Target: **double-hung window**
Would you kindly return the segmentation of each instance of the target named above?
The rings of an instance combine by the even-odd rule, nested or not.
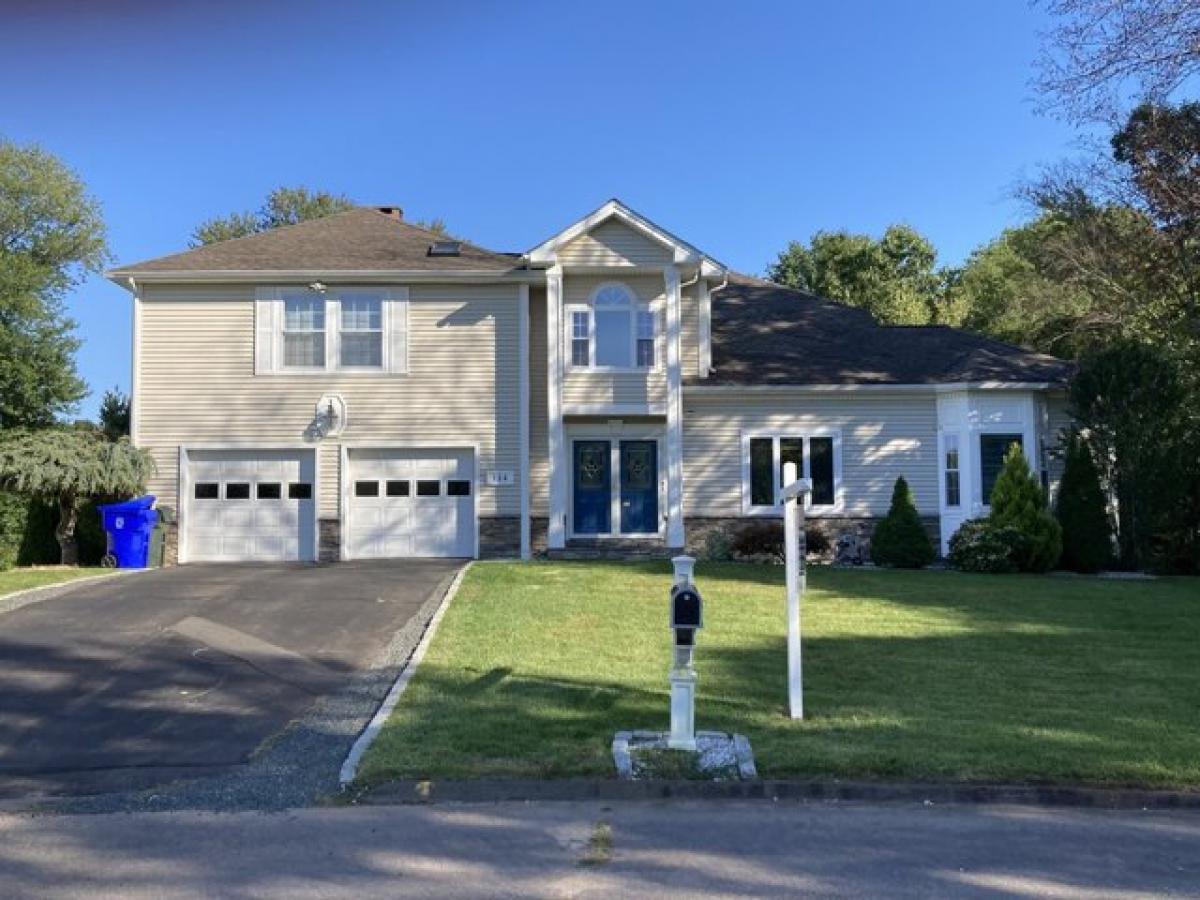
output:
[[[347,294],[340,297],[340,368],[382,368],[383,356],[382,298],[377,295]]]
[[[571,366],[576,367],[585,367],[590,365],[591,355],[591,336],[590,315],[588,309],[573,309],[570,317],[571,337]]]
[[[750,435],[744,441],[744,511],[753,514],[777,513],[781,511],[779,495],[784,485],[783,466],[790,462],[796,464],[798,476],[811,479],[812,490],[807,499],[807,507],[814,512],[836,510],[840,488],[840,433]]]
[[[324,369],[326,365],[325,300],[322,295],[285,295],[283,299],[283,366],[287,368]]]
[[[592,293],[589,304],[567,307],[567,324],[571,366],[575,368],[624,369],[652,369],[656,364],[657,316],[648,304],[641,302],[627,286],[616,282],[603,284]]]
[[[409,293],[407,287],[301,289],[303,288],[258,288],[255,304],[254,370],[256,374],[348,371],[359,373],[373,372],[399,374],[408,372],[408,351],[407,340]]]

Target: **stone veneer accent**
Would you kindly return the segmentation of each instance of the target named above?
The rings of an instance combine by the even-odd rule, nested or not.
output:
[[[709,535],[722,531],[731,539],[742,529],[757,522],[764,521],[764,517],[686,517],[686,551],[690,555],[703,559]],[[806,529],[818,530],[827,537],[830,547],[827,555],[831,560],[834,555],[838,538],[849,531],[868,545],[876,524],[881,520],[877,517],[817,517],[805,519]],[[922,521],[935,547],[940,547],[940,517],[923,516]],[[767,517],[765,521],[780,521]]]
[[[341,521],[336,518],[321,518],[318,522],[318,561],[324,563],[340,561],[341,534]]]
[[[479,554],[481,559],[510,558],[520,558],[520,522],[519,517],[479,517]]]

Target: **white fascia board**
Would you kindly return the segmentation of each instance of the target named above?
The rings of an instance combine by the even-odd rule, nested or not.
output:
[[[545,279],[545,272],[522,270],[503,272],[468,270],[432,271],[428,270],[230,270],[127,272],[119,269],[104,272],[107,279],[129,290],[128,279],[132,276],[140,283],[247,283],[288,282],[305,283],[315,281],[334,283],[354,282],[359,283],[441,283],[445,282],[541,284]]]
[[[915,392],[944,393],[967,391],[1043,391],[1066,390],[1065,386],[1047,382],[1006,382],[989,381],[936,384],[817,384],[751,385],[683,385],[684,393],[705,395],[813,393],[911,393]]]
[[[618,200],[612,199],[593,212],[541,243],[526,254],[526,258],[532,263],[549,263],[554,261],[559,248],[591,230],[611,218],[615,218],[647,237],[672,250],[673,254],[673,264],[684,266],[699,265],[703,268],[707,262],[709,270],[706,275],[724,273],[728,268],[709,257],[697,248],[629,208]]]

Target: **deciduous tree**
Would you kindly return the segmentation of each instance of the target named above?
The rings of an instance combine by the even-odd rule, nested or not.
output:
[[[64,297],[90,272],[100,271],[108,257],[105,230],[96,201],[89,196],[81,180],[56,158],[35,146],[22,146],[0,138],[0,428],[48,424],[69,411],[86,393],[86,387],[75,371],[74,356],[78,346],[73,323],[65,314]]]
[[[141,493],[154,470],[153,460],[146,452],[131,445],[127,440],[111,441],[95,428],[57,427],[34,430],[16,429],[0,434],[0,488],[57,503],[60,517],[55,532],[61,551],[61,563],[71,565],[78,563],[78,550],[75,535],[80,505],[85,498],[95,495],[132,495]]]

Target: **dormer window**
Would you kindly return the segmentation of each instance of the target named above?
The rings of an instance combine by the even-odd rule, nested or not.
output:
[[[640,301],[626,285],[614,282],[601,285],[592,294],[588,305],[568,306],[566,319],[571,367],[605,369],[652,369],[656,364],[657,316],[649,305]]]

